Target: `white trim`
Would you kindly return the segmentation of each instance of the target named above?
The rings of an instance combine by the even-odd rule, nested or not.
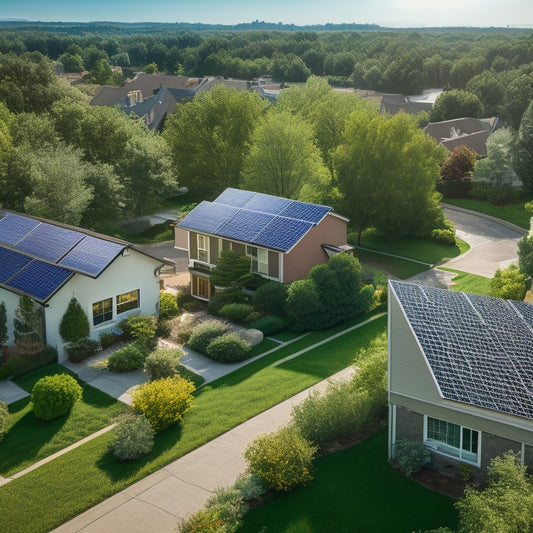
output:
[[[330,210],[326,215],[331,215],[344,221],[348,223],[350,220],[350,219],[335,212],[332,211],[334,210]],[[320,220],[322,220],[326,217],[322,217],[324,218]]]
[[[388,428],[389,432],[388,447],[388,458],[391,459],[394,446],[396,439],[396,405],[389,405],[389,423]]]

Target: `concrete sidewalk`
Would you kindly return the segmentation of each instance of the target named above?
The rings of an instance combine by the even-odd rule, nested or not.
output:
[[[178,520],[202,508],[207,500],[216,488],[231,486],[239,474],[245,471],[244,451],[247,445],[260,434],[272,432],[286,424],[289,420],[293,406],[303,400],[311,390],[324,390],[327,386],[327,381],[349,379],[354,369],[350,367],[266,411],[231,430],[170,464],[97,505],[54,530],[59,533],[81,532],[86,533],[174,533]]]

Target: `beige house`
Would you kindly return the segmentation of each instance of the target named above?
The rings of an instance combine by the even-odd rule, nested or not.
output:
[[[214,291],[209,280],[211,268],[215,266],[222,250],[234,250],[250,258],[250,271],[275,281],[286,283],[305,278],[314,265],[326,262],[330,255],[351,248],[346,245],[347,219],[334,213],[330,207],[287,199],[250,191],[228,188],[212,202],[203,201],[175,226],[175,247],[189,251],[189,268],[191,275],[191,293],[198,298],[209,300]]]
[[[389,457],[393,451],[395,442],[400,439],[420,440],[431,450],[432,466],[446,472],[453,472],[461,462],[470,465],[478,475],[483,476],[491,459],[509,450],[520,453],[522,464],[533,467],[533,304],[449,291],[402,282],[390,281],[389,289]]]

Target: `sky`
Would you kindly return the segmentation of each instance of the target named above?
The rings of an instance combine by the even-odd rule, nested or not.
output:
[[[0,19],[22,19],[38,21],[88,22],[93,21],[142,22],[199,22],[209,24],[234,24],[256,20],[270,22],[300,25],[335,23],[366,23],[389,27],[473,26],[484,27],[533,27],[533,2],[529,0],[282,0],[158,0],[153,3],[142,0],[0,0]]]

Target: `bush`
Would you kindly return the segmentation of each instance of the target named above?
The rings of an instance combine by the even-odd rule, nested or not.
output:
[[[16,355],[11,357],[5,364],[0,367],[0,380],[12,377],[16,378],[24,375],[38,368],[57,362],[58,359],[57,352],[53,347],[48,346],[36,354],[26,355]]]
[[[148,419],[143,415],[136,415],[132,413],[126,413],[117,418],[117,424],[113,430],[116,437],[111,444],[111,449],[114,456],[121,460],[134,460],[151,451],[154,444],[154,431]]]
[[[170,337],[172,328],[169,320],[158,320],[157,324],[156,337],[161,338],[166,338]]]
[[[136,314],[131,314],[120,322],[119,326],[125,338],[130,338],[137,339],[144,343],[149,349],[150,352],[158,344],[155,336],[157,328],[157,322],[154,316],[143,316]]]
[[[188,347],[205,355],[207,354],[207,348],[211,341],[217,337],[221,336],[228,332],[230,329],[229,325],[228,325],[216,320],[209,320],[204,322],[203,322],[193,328],[192,333],[187,344]]]
[[[178,305],[176,295],[168,292],[160,291],[159,310],[159,318],[164,319],[171,318],[178,315],[179,313]]]
[[[309,484],[312,479],[313,466],[312,462],[316,453],[316,448],[297,431],[293,428],[285,427],[274,433],[259,436],[246,448],[244,456],[248,462],[250,472],[263,478],[269,487],[282,491],[288,491],[296,487]]]
[[[240,492],[242,499],[246,501],[256,499],[266,493],[268,489],[263,479],[259,476],[255,474],[251,474],[250,472],[245,472],[238,476],[234,484],[234,488]]]
[[[144,371],[150,375],[150,379],[153,380],[174,376],[178,373],[179,363],[181,358],[184,354],[181,350],[177,349],[159,348],[147,356],[144,365]]]
[[[396,468],[406,475],[410,475],[419,471],[422,467],[422,466],[430,461],[430,452],[422,442],[416,441],[412,441],[405,439],[403,439],[396,442],[393,446],[393,453],[391,459],[392,466]]]
[[[455,231],[448,229],[434,229],[431,233],[431,238],[435,241],[439,243],[451,246],[455,245],[456,242],[455,237]]]
[[[75,342],[89,336],[90,330],[89,322],[86,314],[79,303],[77,299],[73,297],[70,301],[60,323],[59,331],[62,339],[65,342]]]
[[[179,311],[192,311],[196,309],[200,304],[200,302],[190,294],[190,287],[186,286],[187,287],[180,287],[178,292],[176,295],[176,300]]]
[[[79,362],[97,353],[99,349],[99,344],[98,342],[88,338],[85,338],[71,343],[65,346],[65,350],[68,356],[69,360],[75,362]]]
[[[192,334],[192,329],[188,328],[184,328],[182,329],[180,328],[177,333],[176,337],[179,343],[183,345],[187,344]]]
[[[8,430],[9,414],[8,405],[4,402],[0,400],[0,443]]]
[[[287,297],[288,287],[285,285],[274,281],[270,281],[257,289],[253,295],[252,301],[254,309],[263,314],[270,315],[285,316],[285,306]]]
[[[490,295],[496,297],[520,301],[524,300],[527,291],[526,286],[526,276],[519,272],[517,264],[510,264],[508,267],[502,270],[498,268],[495,273],[490,284]]]
[[[46,376],[38,380],[35,384],[32,390],[31,397],[33,404],[33,409],[35,416],[44,420],[51,420],[59,417],[69,412],[76,401],[80,399],[82,395],[82,388],[72,376],[65,374],[57,374],[52,376]]]
[[[215,361],[224,362],[236,362],[245,360],[251,351],[251,345],[247,342],[239,337],[236,333],[227,333],[223,335],[215,338],[208,344],[206,355]]]
[[[136,410],[145,415],[150,422],[154,430],[158,431],[166,428],[170,425],[178,422],[182,420],[183,416],[190,407],[195,389],[193,383],[179,376],[175,376],[145,383],[139,386],[132,394],[132,405]]]
[[[113,333],[109,332],[102,332],[104,333],[100,333],[99,338],[102,349],[104,349],[118,341],[117,340],[117,338]]]
[[[243,276],[239,279],[239,283],[246,289],[253,291],[257,290],[258,288],[267,283],[269,283],[268,279],[258,274],[254,273],[248,273]]]
[[[108,359],[108,369],[117,372],[126,372],[142,368],[145,362],[146,356],[143,346],[137,342],[135,342],[124,346],[113,353]]]
[[[216,292],[211,298],[207,306],[209,314],[218,315],[219,311],[227,304],[236,303],[240,303],[249,304],[250,300],[250,296],[242,291],[236,290],[225,290],[227,291]]]
[[[253,311],[253,306],[246,304],[232,303],[224,305],[218,313],[221,317],[236,323],[243,323],[247,316]]]
[[[272,335],[286,329],[288,325],[287,320],[278,316],[268,315],[264,317],[251,323],[249,327],[260,330],[265,336]]]

